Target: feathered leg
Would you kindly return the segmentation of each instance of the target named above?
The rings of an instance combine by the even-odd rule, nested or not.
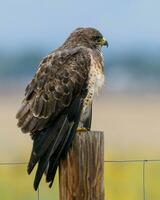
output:
[[[92,104],[90,104],[85,110],[85,111],[81,113],[80,121],[78,127],[77,131],[79,132],[86,131],[91,129],[92,115]]]

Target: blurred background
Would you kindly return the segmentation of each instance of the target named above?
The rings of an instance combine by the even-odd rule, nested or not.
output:
[[[25,87],[35,73],[42,58],[52,51],[57,47],[61,45],[71,31],[78,27],[94,27],[100,30],[109,42],[109,49],[103,48],[105,62],[106,82],[100,97],[95,98],[92,130],[103,130],[105,134],[105,160],[159,159],[160,157],[160,84],[160,27],[159,23],[160,15],[159,9],[160,5],[160,0],[132,0],[110,1],[102,0],[98,1],[84,0],[78,1],[70,0],[66,1],[36,0],[32,1],[30,0],[24,1],[16,0],[12,1],[6,0],[4,1],[0,0],[0,94],[0,121],[1,125],[0,136],[0,163],[17,162],[26,162],[28,161],[32,143],[30,139],[29,135],[22,135],[16,125],[15,115],[23,97]],[[128,164],[124,163],[105,163],[105,176],[106,196],[111,200],[133,200],[142,200],[142,167],[141,163],[132,163]],[[6,165],[0,166],[0,197],[6,200],[15,199],[36,199],[37,197],[32,188],[33,176],[27,176],[25,163],[24,165]],[[147,199],[156,200],[160,200],[160,193],[159,189],[160,179],[160,162],[147,164],[146,175],[146,191]],[[54,189],[50,190],[43,183],[41,187],[41,199],[58,199],[57,193],[58,185],[56,180]]]

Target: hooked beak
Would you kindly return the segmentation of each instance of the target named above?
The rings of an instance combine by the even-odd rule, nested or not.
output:
[[[101,45],[103,46],[107,46],[107,49],[109,45],[107,40],[103,37],[101,41]]]

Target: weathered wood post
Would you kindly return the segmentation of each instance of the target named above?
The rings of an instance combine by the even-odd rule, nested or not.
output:
[[[88,131],[90,132],[77,133],[72,146],[69,151],[67,155],[66,159],[61,161],[59,169],[59,180],[60,196],[60,200],[104,200],[104,136],[102,132]]]

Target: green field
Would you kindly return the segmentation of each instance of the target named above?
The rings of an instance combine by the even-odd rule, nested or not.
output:
[[[105,163],[105,199],[108,200],[143,200],[143,170],[142,172],[143,167],[142,163]],[[38,198],[38,193],[34,191],[32,187],[33,181],[34,176],[28,176],[26,172],[26,165],[6,165],[0,166],[0,199],[11,200],[34,200]],[[147,200],[160,200],[160,192],[159,188],[160,178],[160,162],[158,163],[147,163],[145,173],[146,180],[145,181],[145,190],[146,190],[145,194]],[[39,193],[40,199],[51,200],[53,199],[58,200],[58,181],[56,176],[56,180],[51,190],[48,188],[44,180],[42,182],[40,186]]]

